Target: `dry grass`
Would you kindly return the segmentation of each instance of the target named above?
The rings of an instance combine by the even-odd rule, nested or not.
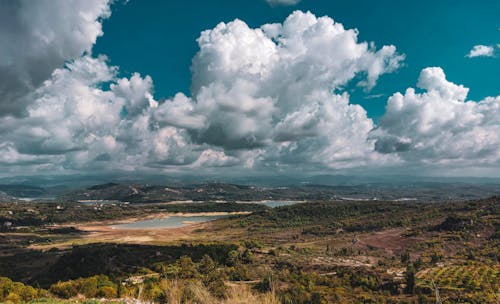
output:
[[[168,304],[278,304],[279,302],[277,298],[273,292],[261,293],[254,291],[249,285],[231,285],[228,289],[228,293],[227,298],[223,300],[213,297],[207,289],[203,285],[193,282],[178,280],[162,280],[161,283],[162,288],[165,292]],[[144,301],[146,299],[140,299]]]
[[[244,285],[236,285],[230,287],[228,297],[223,303],[226,304],[278,304],[279,302],[277,298],[273,292],[269,292],[262,294],[251,290],[250,286]]]
[[[167,297],[169,303],[176,304],[180,304],[182,299],[183,290],[182,285],[178,280],[162,280],[162,286],[166,293],[166,297]]]

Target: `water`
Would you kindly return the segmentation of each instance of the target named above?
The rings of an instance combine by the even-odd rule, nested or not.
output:
[[[100,204],[105,205],[109,205],[116,204],[125,203],[118,200],[79,200],[78,203],[80,203],[84,205],[98,205]]]
[[[18,199],[24,202],[29,202],[46,201],[52,201],[56,199],[56,197],[52,197],[46,196],[48,197],[15,197]]]
[[[113,228],[126,229],[147,229],[170,228],[176,228],[186,226],[193,223],[200,223],[215,220],[220,218],[227,217],[227,215],[214,215],[210,216],[171,216],[163,218],[137,221],[130,223],[114,225]]]
[[[114,225],[113,228],[124,229],[148,229],[171,228],[176,228],[186,226],[193,223],[201,223],[211,221],[230,216],[228,215],[212,215],[208,216],[200,215],[196,215],[194,216],[170,216],[163,218],[156,219],[142,220],[130,223]],[[286,206],[296,204],[301,202],[298,201],[257,201],[253,202],[247,202],[252,203],[261,204],[269,207],[274,208],[282,206]]]
[[[260,202],[253,202],[256,203],[261,204],[267,206],[271,208],[274,208],[284,206],[293,205],[299,203],[301,203],[297,201],[264,201]]]

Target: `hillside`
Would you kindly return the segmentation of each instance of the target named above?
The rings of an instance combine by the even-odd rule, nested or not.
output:
[[[114,200],[135,203],[151,203],[175,201],[249,201],[272,200],[362,200],[404,200],[427,201],[467,200],[494,195],[500,192],[500,184],[433,183],[397,184],[368,184],[341,186],[312,185],[269,187],[248,186],[223,183],[211,183],[183,186],[174,186],[106,183],[79,190],[74,191],[61,195],[58,199],[64,201],[87,200]]]
[[[57,228],[40,221],[0,234],[0,275],[41,289],[29,292],[15,289],[9,281],[0,279],[0,287],[9,290],[7,294],[20,292],[26,300],[48,297],[60,299],[105,298],[120,302],[126,298],[158,302],[173,301],[200,303],[237,303],[236,299],[250,303],[434,303],[436,287],[444,303],[493,303],[499,297],[500,255],[500,196],[486,199],[454,202],[394,202],[318,201],[274,208],[253,204],[219,203],[119,205],[102,208],[103,219],[119,213],[121,217],[153,215],[164,209],[173,212],[246,209],[252,212],[190,227],[161,230],[129,230],[111,229],[112,237],[104,239],[107,221],[96,221],[93,206],[67,203],[55,218],[49,204],[35,211],[42,218],[48,216],[65,224]],[[9,205],[15,214],[30,207],[29,203]],[[72,214],[70,224],[63,219]],[[84,222],[94,220],[91,225]]]

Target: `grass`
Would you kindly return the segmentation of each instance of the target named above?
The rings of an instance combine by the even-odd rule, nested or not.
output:
[[[102,299],[96,300],[98,299],[88,300],[79,300],[77,299],[65,300],[49,298],[44,298],[28,302],[28,304],[93,304],[102,303],[115,304],[119,304],[126,303],[125,301],[119,300],[106,300]]]

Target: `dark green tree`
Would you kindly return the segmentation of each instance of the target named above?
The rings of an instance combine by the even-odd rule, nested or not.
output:
[[[415,289],[415,268],[412,263],[407,265],[405,275],[406,289],[406,293],[411,294],[413,294]]]

